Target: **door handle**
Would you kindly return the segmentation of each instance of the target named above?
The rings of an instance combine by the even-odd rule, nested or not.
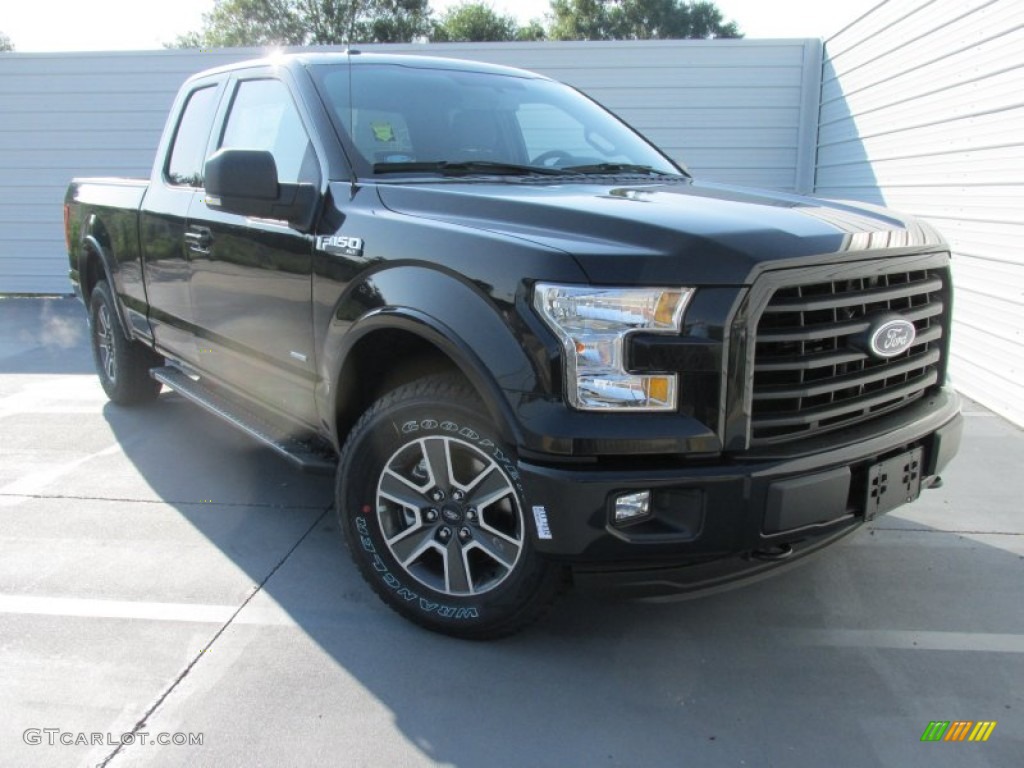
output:
[[[186,232],[184,236],[189,245],[190,250],[200,253],[208,253],[213,240],[212,231],[206,227],[192,227]]]

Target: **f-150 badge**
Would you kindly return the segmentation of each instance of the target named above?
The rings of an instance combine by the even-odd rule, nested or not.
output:
[[[364,247],[362,238],[339,236],[318,236],[316,242],[317,249],[331,254],[357,257],[362,256]]]

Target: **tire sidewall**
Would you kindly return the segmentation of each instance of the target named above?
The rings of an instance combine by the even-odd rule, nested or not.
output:
[[[421,625],[449,634],[471,637],[512,621],[525,608],[543,580],[546,564],[533,549],[523,489],[513,453],[497,437],[485,416],[463,405],[426,400],[411,400],[373,409],[356,428],[342,456],[337,479],[337,494],[340,522],[353,555],[363,575],[381,598],[399,613]],[[414,578],[395,559],[385,541],[376,514],[377,487],[382,470],[394,453],[411,441],[428,437],[457,437],[493,460],[511,483],[522,518],[522,552],[511,573],[500,584],[478,595],[454,596],[435,591]]]
[[[116,402],[123,398],[122,390],[125,375],[124,366],[124,347],[126,343],[112,298],[105,282],[98,282],[94,288],[90,300],[90,336],[92,352],[98,377],[105,392],[110,399]],[[115,378],[113,382],[108,376],[102,362],[99,340],[99,315],[101,308],[106,308],[109,319],[109,326],[112,339],[112,353],[114,360]]]
[[[160,365],[162,361],[158,355],[145,345],[128,339],[118,313],[115,299],[108,283],[100,281],[94,287],[90,297],[89,308],[90,339],[95,368],[102,387],[110,400],[121,405],[136,405],[151,401],[159,395],[161,384],[150,377],[149,370]],[[111,353],[114,360],[115,377],[112,382],[103,366],[99,342],[99,313],[103,307],[107,310],[111,335]]]

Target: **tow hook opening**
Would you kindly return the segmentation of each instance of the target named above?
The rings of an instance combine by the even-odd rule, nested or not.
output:
[[[773,545],[752,551],[750,554],[751,559],[768,562],[772,562],[784,560],[790,557],[794,552],[793,547],[787,543],[780,543],[782,544]]]

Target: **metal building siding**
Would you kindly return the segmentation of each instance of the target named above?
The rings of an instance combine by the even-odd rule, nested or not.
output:
[[[137,53],[0,54],[0,227],[0,293],[68,293],[70,288],[62,227],[61,203],[69,180],[75,176],[113,176],[148,177],[166,115],[183,80],[198,70],[243,58],[252,52],[202,53],[191,51],[157,51]]]
[[[535,70],[581,88],[610,107],[704,179],[787,189],[809,189],[813,179],[814,119],[820,75],[821,43],[817,40],[732,41],[663,41],[595,43],[537,43],[364,46],[363,50],[381,50],[474,59]],[[183,79],[202,69],[262,55],[258,49],[205,51],[179,50],[119,53],[3,54],[0,63],[0,292],[65,293],[69,290],[60,212],[65,187],[72,176],[148,176],[166,114]]]
[[[955,384],[964,393],[1019,424],[1024,424],[1024,252],[1019,245],[1024,239],[1024,4],[1017,0],[888,0],[826,42],[815,191],[822,196],[869,200],[920,215],[934,223],[952,244],[957,291],[954,313],[952,376]]]

